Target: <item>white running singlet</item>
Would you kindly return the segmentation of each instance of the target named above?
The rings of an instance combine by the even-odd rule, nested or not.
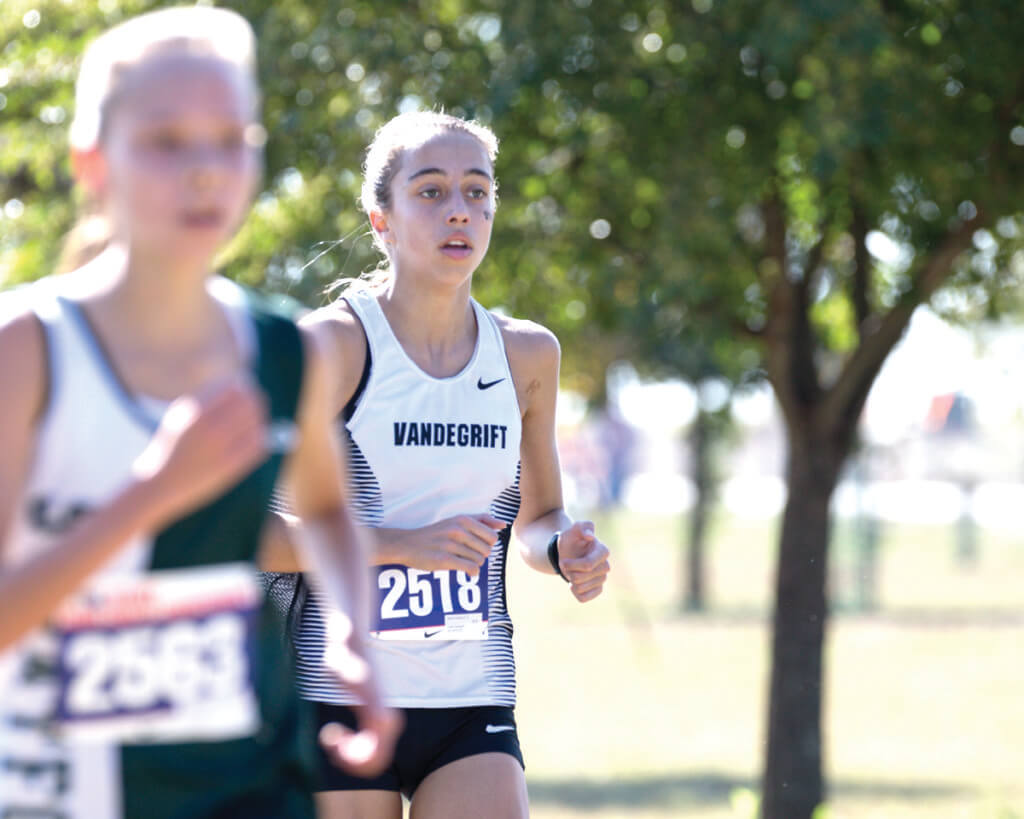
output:
[[[472,300],[478,330],[475,352],[462,371],[448,378],[433,378],[416,365],[402,349],[373,293],[362,289],[344,296],[362,323],[369,344],[370,368],[365,389],[347,426],[350,439],[351,500],[354,511],[364,525],[391,528],[420,528],[460,514],[490,514],[510,524],[518,514],[521,415],[500,329],[492,315]],[[399,565],[371,566],[371,594],[376,596],[372,646],[387,704],[397,707],[434,708],[515,704],[515,680],[511,621],[506,609],[505,572],[509,528],[497,540],[478,578],[449,570],[430,572]],[[323,667],[324,627],[317,604],[305,606],[295,639],[299,688],[305,699],[350,705],[354,700]]]
[[[203,668],[175,680],[158,678],[168,666],[157,653],[213,651],[226,662],[246,662],[242,617],[255,610],[261,597],[253,566],[199,567],[161,575],[148,571],[156,540],[146,535],[128,544],[66,601],[50,623],[35,630],[0,655],[0,817],[64,817],[68,819],[115,819],[122,816],[121,741],[166,742],[202,739],[232,739],[253,734],[260,725],[250,682],[211,674],[200,680]],[[5,567],[18,566],[51,545],[80,516],[108,502],[131,478],[133,463],[150,441],[161,417],[120,384],[78,304],[61,296],[58,287],[76,283],[72,275],[43,281],[18,293],[32,308],[45,330],[48,376],[47,405],[38,425],[32,461],[6,540]],[[244,350],[256,354],[256,340],[241,290],[225,280],[211,280],[211,293],[221,301]],[[184,683],[191,681],[232,689],[201,726],[186,703]]]

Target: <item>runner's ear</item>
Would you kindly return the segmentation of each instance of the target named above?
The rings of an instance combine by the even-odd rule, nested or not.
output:
[[[386,214],[383,211],[375,210],[370,212],[369,216],[371,225],[374,231],[385,241],[389,241],[390,235],[390,230]]]
[[[91,198],[99,201],[105,189],[107,175],[105,157],[97,146],[86,150],[72,149],[70,153],[70,162],[73,176]]]

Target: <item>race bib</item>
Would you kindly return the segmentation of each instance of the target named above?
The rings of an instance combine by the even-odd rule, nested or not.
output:
[[[427,571],[400,565],[377,566],[376,578],[377,596],[377,622],[372,634],[379,639],[402,640],[482,640],[487,638],[488,601],[487,597],[489,561],[485,561],[476,577],[460,571],[443,570]]]
[[[106,578],[60,609],[54,623],[59,633],[57,727],[65,737],[96,739],[121,743],[159,743],[240,738],[254,734],[259,728],[259,707],[254,685],[255,680],[258,612],[262,594],[254,569],[249,564],[231,564]]]

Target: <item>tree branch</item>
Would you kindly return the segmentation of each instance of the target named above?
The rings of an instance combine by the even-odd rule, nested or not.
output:
[[[867,321],[871,314],[871,308],[869,298],[871,279],[870,259],[866,246],[866,238],[868,231],[867,219],[862,206],[854,201],[852,223],[851,227],[854,244],[854,266],[851,298],[859,334],[864,335]]]
[[[798,417],[798,408],[791,386],[789,358],[787,354],[787,344],[793,297],[792,288],[783,274],[785,263],[785,221],[782,211],[782,203],[775,192],[763,201],[761,207],[765,228],[766,259],[773,263],[773,270],[770,276],[764,264],[759,269],[767,300],[766,322],[763,332],[767,376],[773,387],[783,413],[792,424]]]
[[[808,294],[814,292],[818,280],[817,273],[820,267],[824,252],[826,240],[826,232],[823,230],[820,238],[810,250],[807,259],[804,280],[806,284],[806,289]],[[824,224],[827,220],[827,218],[822,220]]]
[[[802,424],[821,392],[814,363],[814,337],[808,314],[808,274],[796,283],[787,275],[787,260],[785,246],[786,227],[784,205],[774,192],[762,205],[766,229],[766,245],[768,256],[774,263],[774,276],[767,291],[768,307],[765,327],[762,336],[765,346],[765,363],[768,375],[787,421],[791,426]],[[766,286],[770,281],[765,277]]]
[[[973,234],[986,220],[980,211],[974,219],[963,223],[945,238],[943,242],[923,263],[911,289],[902,300],[880,319],[875,326],[865,325],[857,348],[844,365],[834,385],[827,391],[819,419],[826,429],[835,430],[846,420],[859,416],[871,387],[886,358],[906,330],[913,312],[919,305],[927,303],[935,292],[950,276],[955,258],[970,246]]]

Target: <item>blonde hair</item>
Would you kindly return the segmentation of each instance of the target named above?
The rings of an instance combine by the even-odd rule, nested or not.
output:
[[[241,15],[228,9],[194,6],[168,8],[145,13],[122,22],[95,38],[84,53],[75,88],[75,112],[69,135],[71,149],[79,151],[93,150],[103,142],[111,115],[123,92],[127,75],[148,58],[169,55],[184,55],[215,58],[236,66],[249,78],[256,90],[256,40],[251,26]],[[99,254],[109,244],[111,229],[95,203],[87,203],[84,213],[66,237],[57,272],[65,272],[81,266]]]
[[[400,166],[404,153],[423,144],[439,134],[454,131],[466,134],[476,139],[484,148],[493,168],[498,154],[499,140],[489,127],[475,120],[465,119],[441,111],[423,110],[401,113],[379,127],[365,153],[360,201],[361,208],[368,216],[374,211],[388,211],[392,205],[391,184]],[[389,264],[390,260],[385,244],[371,227],[374,243],[383,258],[376,268],[356,278],[341,278],[329,285],[327,292],[354,285],[381,286],[388,281],[390,274]]]

